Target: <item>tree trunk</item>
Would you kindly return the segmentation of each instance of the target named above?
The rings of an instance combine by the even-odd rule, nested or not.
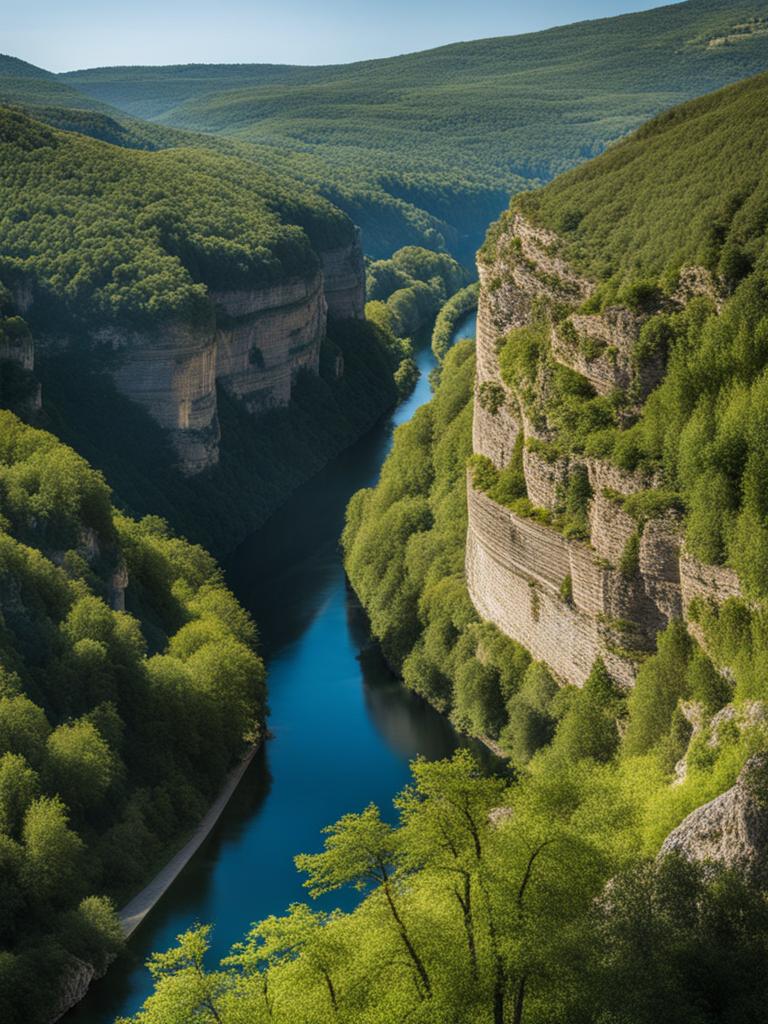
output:
[[[477,955],[474,931],[474,924],[471,889],[471,876],[467,873],[463,874],[464,889],[463,895],[458,891],[454,892],[462,910],[464,926],[467,938],[472,973],[476,978],[477,972]]]
[[[389,880],[383,882],[383,888],[393,917],[398,927],[401,938],[423,984],[427,997],[431,997],[432,991],[428,974],[425,967],[412,942],[395,904],[391,891]]]
[[[334,1013],[338,1013],[338,1008],[337,999],[334,986],[330,975],[327,970],[323,969],[322,973],[325,980]]]
[[[527,980],[527,976],[523,974],[519,981],[515,1001],[513,1024],[522,1024],[526,984]]]

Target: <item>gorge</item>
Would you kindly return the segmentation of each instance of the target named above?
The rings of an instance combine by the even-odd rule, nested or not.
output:
[[[385,802],[407,779],[409,760],[417,754],[440,759],[467,742],[436,711],[405,689],[390,673],[369,633],[364,613],[346,585],[338,545],[347,499],[356,487],[373,484],[392,441],[392,431],[430,397],[428,373],[436,365],[426,337],[416,352],[421,375],[415,391],[394,413],[293,495],[274,518],[244,543],[227,561],[227,579],[235,594],[260,624],[261,647],[270,677],[270,729],[274,736],[257,756],[211,836],[137,933],[108,973],[64,1019],[73,1024],[107,1024],[119,1015],[135,1012],[152,988],[144,963],[152,950],[171,943],[176,935],[198,919],[217,919],[216,951],[222,953],[255,918],[278,912],[303,894],[290,860],[297,849],[316,846],[321,827],[334,815],[374,798]],[[455,329],[454,340],[474,332],[472,316]],[[340,905],[351,908],[358,898],[351,890],[342,894]],[[490,765],[495,763],[477,742],[471,748]]]
[[[765,0],[689,0],[635,14],[348,65],[185,64],[52,72],[0,54],[0,739],[0,1017],[12,1024],[110,1024],[318,1024],[552,1024],[658,1024],[761,1024],[768,992],[768,272],[768,5]],[[125,943],[116,910],[173,873],[174,881]],[[170,870],[186,841],[207,835],[177,875]]]

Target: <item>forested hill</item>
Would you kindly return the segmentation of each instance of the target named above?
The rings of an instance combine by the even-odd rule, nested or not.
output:
[[[59,78],[92,98],[169,125],[227,135],[276,150],[278,163],[313,182],[367,229],[371,255],[386,256],[405,243],[443,244],[469,262],[487,224],[505,205],[505,194],[541,182],[593,155],[660,110],[768,67],[768,4],[763,0],[692,0],[688,3],[526,35],[460,43],[426,52],[341,66],[310,68],[261,65],[104,68],[71,73]]]
[[[104,143],[75,132],[57,130],[16,110],[0,108],[0,279],[7,289],[0,294],[0,312],[14,320],[23,315],[34,337],[34,372],[42,387],[41,425],[51,428],[105,473],[124,507],[136,513],[159,512],[186,534],[222,551],[229,548],[266,517],[289,491],[357,437],[398,397],[392,375],[403,358],[398,345],[358,319],[325,331],[325,307],[316,286],[325,254],[350,253],[350,283],[328,271],[321,285],[358,288],[362,305],[362,259],[351,220],[311,189],[257,162],[189,146],[146,152]],[[257,418],[224,383],[216,389],[223,370],[209,371],[217,331],[225,321],[218,300],[237,287],[257,298],[274,288],[272,326],[260,341],[243,326],[242,345],[256,350],[247,360],[249,393],[267,395]],[[290,361],[307,357],[293,333],[291,297],[279,297],[290,283],[306,282],[304,337],[317,364],[312,371],[291,373]],[[178,467],[200,439],[214,455],[207,472],[191,483]],[[273,367],[286,365],[296,388],[272,399]],[[0,376],[0,402],[17,407],[4,378]],[[197,397],[192,419],[185,405],[187,383]],[[146,372],[125,372],[132,362],[144,362]],[[119,338],[117,355],[104,338]],[[343,351],[345,373],[334,370]],[[217,445],[221,462],[213,469]]]
[[[32,429],[5,410],[0,411],[0,922],[0,1019],[9,1024],[40,1024],[68,1008],[63,989],[75,990],[103,970],[122,942],[110,898],[121,903],[145,881],[200,819],[230,768],[259,735],[264,713],[264,668],[255,651],[255,628],[223,583],[220,571],[206,551],[174,537],[157,516],[137,522],[115,512],[104,478],[51,434]]]
[[[95,327],[108,318],[170,316],[184,309],[192,315],[206,304],[206,288],[256,286],[313,269],[318,264],[317,246],[343,245],[353,239],[353,226],[345,216],[311,191],[249,162],[183,148],[151,153],[135,152],[43,126],[39,121],[0,107],[0,166],[2,170],[2,244],[0,274],[31,280],[42,304],[39,316],[46,317],[51,303]]]
[[[685,264],[702,265],[733,283],[746,275],[762,249],[766,227],[768,128],[768,74],[763,74],[661,114],[601,157],[564,175],[542,190],[518,198],[513,206],[560,234],[563,254],[591,277],[624,284],[647,277],[662,285]]]
[[[106,104],[90,97],[52,73],[10,55],[0,54],[0,97],[4,103],[19,103],[29,106],[39,106],[54,105],[84,109],[106,111],[108,108]]]

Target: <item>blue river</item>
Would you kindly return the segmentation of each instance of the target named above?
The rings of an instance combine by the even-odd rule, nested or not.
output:
[[[176,935],[197,922],[215,922],[212,956],[221,957],[255,920],[283,911],[289,903],[308,898],[292,862],[296,853],[317,851],[322,845],[321,829],[348,811],[359,811],[373,800],[391,816],[391,799],[409,779],[409,761],[418,754],[437,759],[448,755],[459,745],[471,744],[480,756],[492,761],[483,748],[458,735],[445,719],[400,684],[387,668],[369,631],[366,617],[345,579],[339,545],[346,504],[355,490],[374,484],[392,444],[393,431],[431,397],[427,377],[436,362],[426,341],[415,353],[421,374],[413,394],[369,433],[295,493],[276,515],[237,549],[224,567],[231,587],[259,624],[261,649],[268,666],[270,740],[260,750],[214,830],[106,974],[66,1018],[66,1024],[111,1024],[117,1017],[135,1013],[152,989],[145,961],[151,953],[172,946]],[[318,905],[350,907],[358,897],[353,892],[332,895]],[[475,314],[461,321],[452,339],[475,336]]]

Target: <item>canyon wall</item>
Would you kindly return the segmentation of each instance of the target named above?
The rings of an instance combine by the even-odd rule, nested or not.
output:
[[[322,272],[309,279],[294,279],[270,288],[212,293],[216,308],[215,357],[215,377],[230,393],[243,400],[251,413],[289,403],[293,379],[301,368],[318,373],[320,345],[325,334],[327,309]]]
[[[660,382],[664,371],[663,355],[654,352],[641,362],[633,355],[646,314],[612,306],[598,315],[577,312],[593,287],[558,255],[559,243],[555,234],[531,226],[518,214],[506,224],[494,244],[492,256],[478,261],[481,284],[478,313],[477,360],[473,426],[473,451],[487,457],[500,471],[510,463],[520,434],[525,439],[522,461],[528,499],[541,516],[520,515],[475,488],[469,474],[466,576],[470,595],[478,613],[547,664],[566,682],[583,684],[596,658],[601,657],[618,684],[631,686],[641,659],[655,648],[656,635],[674,617],[686,616],[694,599],[718,602],[741,593],[736,575],[726,567],[702,565],[684,551],[681,515],[672,508],[641,518],[625,509],[626,498],[662,484],[653,474],[624,471],[602,459],[558,454],[556,429],[547,417],[548,369],[541,369],[524,402],[513,381],[503,381],[498,357],[508,331],[541,322],[541,304],[559,311],[546,322],[551,359],[582,375],[599,396],[623,389],[638,404]],[[588,480],[588,541],[571,538],[555,526],[569,478],[576,469]],[[711,282],[690,271],[682,275],[680,302],[711,287]]]
[[[356,227],[354,241],[346,246],[320,251],[324,283],[325,295],[329,316],[339,319],[363,319],[365,302],[365,268],[360,229]]]
[[[327,317],[360,319],[364,316],[365,276],[363,255],[358,231],[352,244],[318,253],[319,268],[312,276],[291,278],[269,287],[209,292],[212,314],[208,323],[196,325],[179,321],[144,330],[108,326],[90,331],[91,342],[110,354],[105,363],[121,393],[144,407],[169,435],[184,474],[194,475],[218,463],[220,434],[217,410],[217,385],[239,398],[253,414],[289,404],[296,375],[302,370],[319,373],[320,348],[326,333]],[[35,352],[30,346],[12,356],[31,368]],[[41,344],[59,348],[69,344],[69,338],[40,338]]]

